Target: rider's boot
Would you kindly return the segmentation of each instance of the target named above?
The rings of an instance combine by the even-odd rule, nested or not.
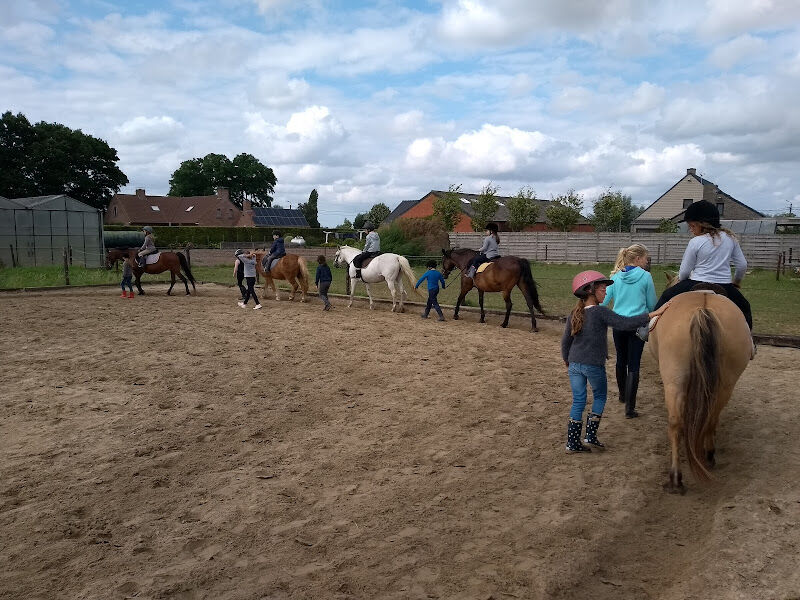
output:
[[[581,439],[582,421],[570,418],[568,423],[567,438],[566,451],[570,453],[585,452],[591,452],[591,449],[581,443]]]
[[[628,374],[626,366],[616,366],[616,380],[618,388],[619,394],[619,402],[624,403],[625,401],[625,391],[626,379]]]
[[[471,266],[465,274],[467,278],[473,279],[476,273],[476,268],[475,266]]]
[[[600,449],[604,449],[604,444],[599,441],[597,437],[597,433],[602,415],[590,412],[587,416],[586,431],[586,435],[583,442]]]
[[[357,279],[361,279],[361,269],[359,268],[358,267],[355,271],[355,278]]]
[[[639,378],[639,372],[629,372],[626,382],[625,389],[625,414],[626,418],[635,418],[639,416],[638,412],[635,410],[636,404],[636,398],[638,390]]]

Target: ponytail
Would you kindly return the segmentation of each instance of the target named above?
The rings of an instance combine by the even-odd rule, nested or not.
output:
[[[492,234],[499,246],[500,241],[499,234],[496,232],[492,232]]]
[[[570,316],[571,320],[571,334],[573,337],[581,331],[584,323],[586,298],[579,298]]]
[[[623,269],[625,265],[625,255],[627,248],[623,248],[625,247],[619,249],[614,266],[611,272],[612,276]]]
[[[620,271],[626,266],[632,264],[638,258],[649,256],[648,248],[642,244],[636,243],[626,248],[620,248],[619,252],[618,252],[615,264],[611,274],[612,275]]]

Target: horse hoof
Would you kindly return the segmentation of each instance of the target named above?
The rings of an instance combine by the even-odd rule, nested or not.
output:
[[[532,330],[532,332],[537,332],[539,331],[537,327],[533,327]]]
[[[405,308],[403,307],[401,307],[399,311],[401,313],[405,313]]]
[[[501,325],[502,328],[506,328],[509,326],[507,325],[509,324],[505,323]]]
[[[454,315],[453,318],[455,320],[459,320],[459,316],[458,315]]]

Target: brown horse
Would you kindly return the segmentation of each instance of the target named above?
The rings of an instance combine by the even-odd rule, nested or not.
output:
[[[278,260],[277,264],[268,273],[263,269],[261,261],[268,253],[264,251],[255,251],[256,257],[257,270],[260,275],[264,277],[264,294],[266,295],[268,285],[272,287],[276,300],[280,300],[280,296],[276,286],[274,280],[286,280],[291,285],[292,289],[289,299],[293,301],[299,286],[302,293],[301,302],[305,302],[309,284],[309,274],[307,268],[305,259],[299,255],[291,254],[287,254]]]
[[[456,304],[453,318],[457,320],[460,306],[468,292],[475,286],[478,290],[480,309],[480,322],[485,323],[484,300],[484,292],[502,292],[506,307],[505,318],[501,326],[507,328],[512,307],[511,294],[514,287],[518,286],[526,300],[531,317],[532,331],[538,331],[534,311],[534,307],[544,314],[539,302],[537,287],[532,275],[529,262],[525,259],[512,256],[502,257],[494,261],[481,273],[476,273],[474,279],[467,277],[464,273],[469,263],[478,253],[470,249],[453,249],[447,251],[443,249],[443,274],[446,279],[454,268],[461,270],[461,290]]]
[[[710,479],[709,469],[715,465],[715,434],[720,413],[729,401],[735,385],[751,358],[751,334],[741,310],[727,297],[704,290],[683,293],[674,297],[650,334],[650,347],[658,362],[663,385],[668,416],[668,435],[671,445],[671,463],[668,480],[664,485],[665,491],[685,493],[679,461],[680,438],[683,437],[687,461],[696,478],[702,482]]]
[[[169,270],[171,277],[171,284],[166,294],[171,296],[171,292],[176,282],[176,275],[184,283],[186,290],[186,295],[190,295],[187,279],[192,284],[192,288],[196,292],[195,281],[185,256],[179,252],[161,252],[158,261],[152,264],[147,264],[143,269],[137,265],[137,255],[138,249],[134,248],[122,249],[112,248],[107,251],[106,260],[106,267],[110,268],[116,261],[128,258],[135,278],[135,283],[141,296],[145,294],[140,282],[143,273],[156,274]]]

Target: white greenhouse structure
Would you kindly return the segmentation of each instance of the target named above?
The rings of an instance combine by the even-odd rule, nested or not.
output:
[[[6,267],[63,264],[65,249],[71,263],[88,267],[101,267],[104,263],[103,216],[101,211],[66,195],[44,196],[12,199],[0,198],[0,263]]]

